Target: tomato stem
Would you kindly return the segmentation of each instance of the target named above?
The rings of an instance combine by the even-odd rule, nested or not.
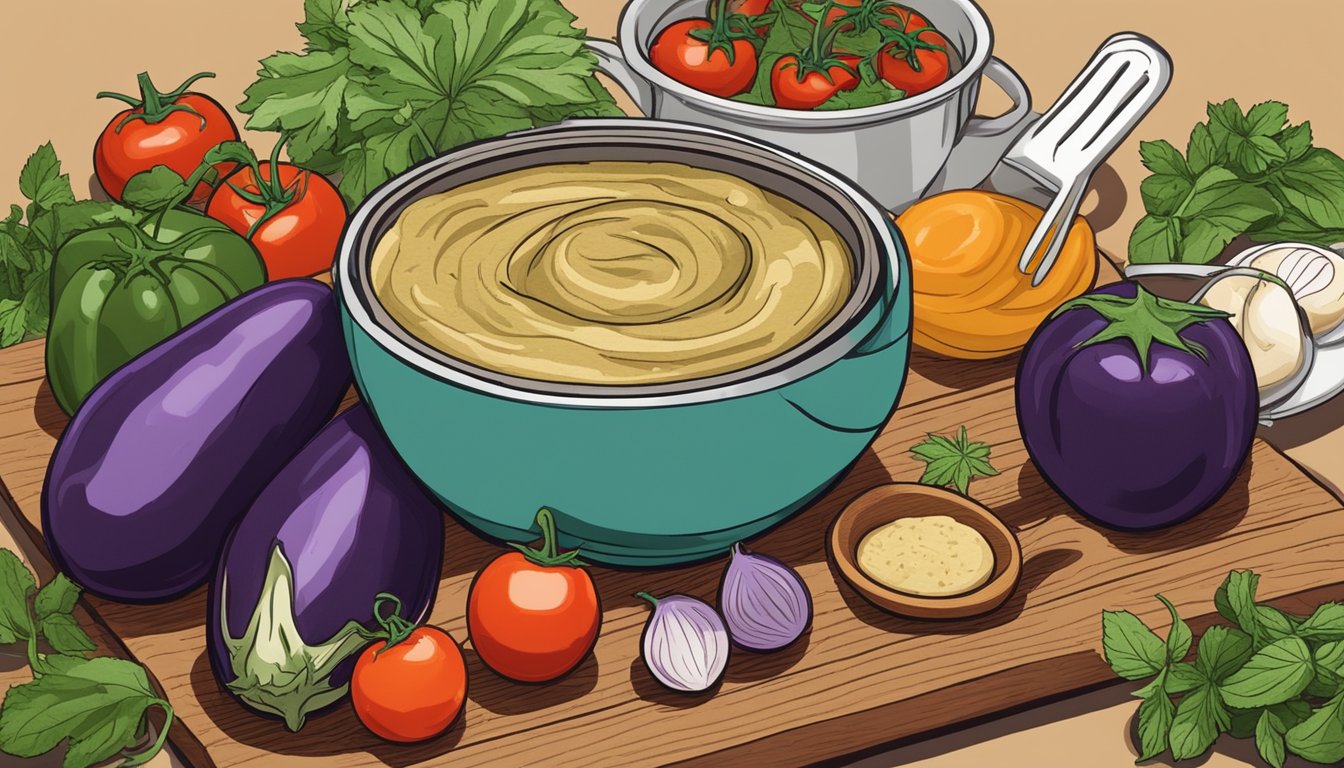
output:
[[[749,18],[739,13],[727,13],[727,0],[716,0],[716,4],[710,6],[710,26],[709,30],[699,29],[693,30],[689,34],[692,38],[707,44],[708,50],[705,59],[710,59],[716,50],[722,50],[731,66],[735,61],[734,41],[742,39],[749,40],[754,44],[760,42],[762,38],[755,30]]]
[[[838,67],[857,77],[858,73],[853,67],[833,55],[834,43],[843,26],[843,17],[832,24],[825,22],[833,8],[846,6],[837,6],[835,0],[828,0],[821,8],[817,22],[813,29],[811,42],[808,47],[797,54],[792,64],[796,71],[796,78],[799,83],[803,82],[807,75],[814,72],[820,74],[830,83],[835,83],[830,71],[831,67]],[[780,68],[788,68],[791,64],[787,62]],[[823,27],[825,27],[825,36],[823,37]]]
[[[510,543],[529,560],[544,567],[567,566],[582,566],[587,564],[578,559],[579,552],[577,549],[561,553],[558,548],[558,533],[553,511],[543,506],[538,512],[535,519],[536,524],[542,531],[542,545],[540,549],[516,543]]]
[[[373,611],[375,619],[385,634],[386,644],[375,652],[375,657],[385,651],[409,637],[412,632],[416,629],[416,625],[401,616],[403,605],[400,599],[391,593],[378,593],[375,597]],[[393,606],[392,614],[384,615],[382,607],[389,604]]]
[[[174,103],[197,81],[204,78],[212,78],[216,75],[211,72],[200,72],[190,77],[174,90],[167,93],[160,93],[154,85],[147,71],[136,75],[141,97],[137,98],[113,92],[105,91],[97,93],[97,98],[111,98],[124,102],[132,108],[132,112],[119,122],[113,131],[118,134],[129,123],[135,120],[142,120],[148,124],[155,124],[162,121],[171,113],[180,111],[196,115],[200,121],[200,130],[204,131],[207,124],[206,118],[194,109],[188,106]]]
[[[236,141],[222,143],[208,152],[205,157],[206,164],[229,161],[246,165],[251,171],[256,191],[239,186],[228,180],[224,181],[232,191],[245,201],[264,208],[263,212],[250,226],[245,236],[250,240],[262,225],[306,192],[306,182],[309,171],[301,170],[292,186],[286,188],[281,179],[280,153],[288,141],[288,134],[283,130],[272,150],[268,163],[269,178],[263,178],[255,152],[244,143]]]

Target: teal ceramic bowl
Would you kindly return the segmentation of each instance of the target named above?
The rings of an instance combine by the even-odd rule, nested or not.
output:
[[[850,183],[809,161],[715,130],[653,120],[579,120],[477,144],[417,166],[375,191],[352,216],[334,269],[348,346],[360,392],[404,462],[464,524],[487,536],[519,543],[537,539],[534,516],[542,505],[554,510],[563,547],[580,547],[586,560],[622,566],[665,566],[713,557],[787,519],[831,486],[869,445],[895,408],[906,374],[911,314],[907,256],[903,242],[884,211]],[[762,364],[720,376],[659,385],[607,386],[563,384],[508,376],[450,357],[412,336],[389,317],[368,285],[368,267],[375,245],[411,201],[472,181],[523,168],[594,160],[669,161],[730,173],[799,202],[828,221],[847,242],[856,262],[850,299],[833,321],[801,344]]]

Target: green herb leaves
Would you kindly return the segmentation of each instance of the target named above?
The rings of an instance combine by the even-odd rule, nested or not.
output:
[[[910,452],[918,459],[926,463],[926,468],[919,482],[924,484],[943,487],[951,485],[964,495],[968,493],[969,483],[975,477],[987,477],[1000,474],[989,462],[991,448],[987,444],[969,441],[966,426],[962,426],[958,435],[952,438],[929,434],[926,441],[911,447]]]
[[[1144,164],[1152,174],[1142,182],[1140,190],[1147,213],[1137,224],[1129,243],[1129,259],[1134,264],[1176,262],[1200,264],[1212,261],[1235,238],[1244,233],[1259,241],[1292,240],[1325,245],[1344,240],[1344,160],[1328,150],[1313,148],[1311,124],[1287,125],[1288,106],[1274,101],[1257,104],[1244,114],[1235,100],[1208,105],[1208,121],[1194,126],[1184,155],[1167,141],[1141,142],[1140,150]]]
[[[154,743],[143,751],[126,756],[122,766],[140,765],[153,757],[162,748],[173,718],[172,708],[155,693],[143,668],[133,662],[114,658],[84,658],[84,653],[96,647],[72,615],[80,589],[60,573],[39,590],[30,572],[11,551],[0,549],[0,643],[26,642],[34,681],[9,688],[0,707],[0,751],[19,757],[36,757],[69,740],[64,765],[68,768],[85,768],[102,762],[140,743],[147,711],[157,706],[165,711],[165,723]],[[38,651],[37,638],[44,638],[56,653],[47,656]]]
[[[156,706],[164,708],[168,720],[151,749],[128,758],[122,765],[141,765],[163,746],[172,717],[171,708],[155,694],[143,669],[132,662],[113,658],[94,658],[44,675],[30,683],[11,688],[6,695],[0,715],[0,744],[9,755],[32,757],[46,753],[69,738],[65,766],[90,766],[106,760],[138,742],[146,710]]]
[[[1171,615],[1172,624],[1165,641],[1132,613],[1105,611],[1102,616],[1103,654],[1116,675],[1129,680],[1153,679],[1133,694],[1143,700],[1138,708],[1139,762],[1148,760],[1169,749],[1177,761],[1204,753],[1223,732],[1238,738],[1254,738],[1260,755],[1270,766],[1281,768],[1289,753],[1317,763],[1334,764],[1344,760],[1344,638],[1344,614],[1344,604],[1325,603],[1306,619],[1255,602],[1258,577],[1250,571],[1233,571],[1218,589],[1214,600],[1220,614],[1236,626],[1211,626],[1199,640],[1193,664],[1183,661],[1190,648],[1190,631],[1169,601],[1158,596]]]
[[[11,204],[8,216],[0,221],[0,348],[45,334],[49,320],[49,269],[56,250],[67,238],[80,231],[129,213],[114,203],[76,201],[68,175],[61,173],[61,164],[50,142],[39,147],[28,159],[19,175],[19,190],[29,201],[26,207]]]
[[[1103,643],[1104,657],[1115,673],[1126,680],[1137,680],[1156,675],[1163,671],[1168,663],[1166,647],[1163,641],[1135,615],[1126,611],[1103,611]]]
[[[574,17],[556,0],[534,0],[524,3],[501,0],[449,0],[411,3],[404,0],[366,0],[346,6],[339,0],[306,0],[304,22],[298,25],[308,42],[305,53],[282,52],[266,58],[240,109],[250,114],[249,129],[286,131],[292,161],[322,174],[341,174],[340,191],[353,206],[381,183],[419,161],[468,142],[556,122],[568,117],[619,115],[613,99],[593,76],[595,57],[584,48],[582,31],[573,28]]]

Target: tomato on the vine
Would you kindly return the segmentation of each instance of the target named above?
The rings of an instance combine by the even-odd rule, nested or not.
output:
[[[221,182],[208,202],[206,213],[249,239],[264,259],[270,279],[310,276],[331,268],[347,216],[346,204],[335,187],[324,176],[278,160],[283,138],[276,146],[269,161],[259,163],[250,149],[238,142],[225,143],[209,153],[210,161],[229,159],[242,166]]]
[[[394,596],[380,593],[374,607],[375,617],[383,628],[387,640],[370,645],[359,656],[350,680],[352,703],[359,720],[374,734],[386,740],[408,743],[426,740],[445,732],[463,711],[467,693],[467,671],[462,652],[450,635],[435,627],[413,625],[400,616],[401,602]],[[382,606],[388,603],[395,605],[391,616],[382,615]]]
[[[740,14],[749,18],[760,16],[770,11],[773,0],[730,0],[728,6],[729,13]],[[764,36],[769,29],[769,22],[754,27],[758,35]]]
[[[650,49],[650,60],[657,69],[683,84],[712,95],[729,98],[750,89],[757,75],[758,59],[755,45],[761,34],[748,26],[746,14],[728,12],[726,0],[717,0],[716,11],[710,19],[688,19],[676,22],[663,29]]]
[[[95,143],[93,161],[97,181],[110,197],[120,200],[127,181],[136,174],[150,170],[157,165],[166,166],[184,178],[189,177],[200,165],[206,153],[221,142],[236,141],[239,137],[237,128],[226,110],[210,97],[186,90],[199,79],[215,76],[209,72],[197,73],[171,92],[159,93],[146,71],[138,74],[139,98],[111,92],[100,92],[98,98],[112,98],[125,102],[130,108],[117,113],[106,126]],[[200,182],[188,202],[197,203],[204,201],[212,191],[209,184]],[[233,169],[232,163],[216,167],[223,174]]]
[[[792,109],[810,109],[821,105],[841,91],[855,88],[860,83],[855,68],[859,62],[858,57],[841,55],[823,67],[808,66],[796,56],[784,56],[777,60],[771,72],[771,88],[777,106]]]
[[[875,57],[875,67],[880,77],[892,86],[904,90],[907,96],[913,96],[931,90],[946,81],[950,74],[949,44],[947,40],[917,15],[912,12],[907,15],[901,28],[883,27],[881,31],[885,43]]]
[[[834,43],[837,36],[844,28],[844,24],[816,24],[812,32],[811,40],[807,47],[797,53],[781,56],[772,66],[770,84],[775,106],[792,109],[810,109],[820,106],[841,91],[854,89],[860,83],[857,67],[861,59],[854,55],[834,52]]]
[[[543,682],[557,679],[577,667],[594,647],[601,623],[601,608],[593,581],[577,558],[578,551],[559,552],[556,546],[556,528],[552,511],[542,508],[535,519],[542,531],[543,545],[539,550],[515,544],[520,551],[501,555],[476,574],[467,598],[467,621],[470,643],[484,664],[505,677],[520,682]]]

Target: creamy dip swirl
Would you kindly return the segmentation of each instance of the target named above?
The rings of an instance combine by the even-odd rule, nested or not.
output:
[[[420,340],[454,357],[496,372],[552,382],[625,385],[674,382],[726,373],[761,363],[800,344],[835,316],[851,294],[852,260],[840,236],[822,218],[785,198],[730,175],[680,164],[605,161],[518,170],[473,182],[411,203],[377,244],[370,269],[375,295],[394,320]]]

